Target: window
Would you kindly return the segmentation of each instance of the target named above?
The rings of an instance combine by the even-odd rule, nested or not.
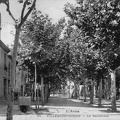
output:
[[[9,61],[8,68],[8,77],[10,77],[10,70],[11,66],[10,68],[10,63]]]
[[[4,53],[4,70],[7,71],[7,70],[6,61],[7,63],[6,58],[6,53]]]

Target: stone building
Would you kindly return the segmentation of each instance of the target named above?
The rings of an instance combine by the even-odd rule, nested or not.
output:
[[[2,99],[7,100],[8,98],[9,88],[10,84],[11,68],[11,62],[12,58],[10,54],[9,56],[10,50],[0,39],[0,99]],[[21,61],[19,60],[17,60],[16,65],[16,72],[14,84],[14,93],[15,93],[14,95],[23,93],[25,88],[25,82],[27,78],[26,79],[27,73],[27,71],[23,69],[22,70]]]
[[[11,56],[7,54],[11,51],[10,50],[0,39],[0,98],[7,99],[9,90],[10,79],[10,75],[11,61]]]

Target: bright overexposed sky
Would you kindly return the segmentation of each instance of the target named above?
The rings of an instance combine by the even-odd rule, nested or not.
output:
[[[67,2],[75,4],[75,0],[37,0],[36,6],[37,10],[39,10],[44,14],[48,14],[51,19],[52,17],[53,22],[56,22],[61,18],[65,16],[65,14],[63,10],[64,6]],[[14,38],[12,34],[11,35],[11,31],[15,30],[14,29],[14,22],[11,18],[6,11],[6,6],[4,4],[0,4],[0,11],[2,15],[2,24],[1,39],[6,45],[9,45],[13,43]],[[16,2],[17,1],[19,0],[10,0],[11,6],[10,5],[11,9],[11,10],[13,14],[16,17],[14,18],[19,18],[21,10],[21,5]]]

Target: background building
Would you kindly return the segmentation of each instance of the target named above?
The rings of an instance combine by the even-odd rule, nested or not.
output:
[[[10,50],[0,39],[0,98],[8,99],[7,98],[9,90],[10,78],[10,73],[11,63],[11,59],[10,55],[7,54],[11,51]]]

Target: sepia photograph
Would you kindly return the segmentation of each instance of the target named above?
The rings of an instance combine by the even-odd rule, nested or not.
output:
[[[0,120],[120,120],[120,0],[0,0]]]

